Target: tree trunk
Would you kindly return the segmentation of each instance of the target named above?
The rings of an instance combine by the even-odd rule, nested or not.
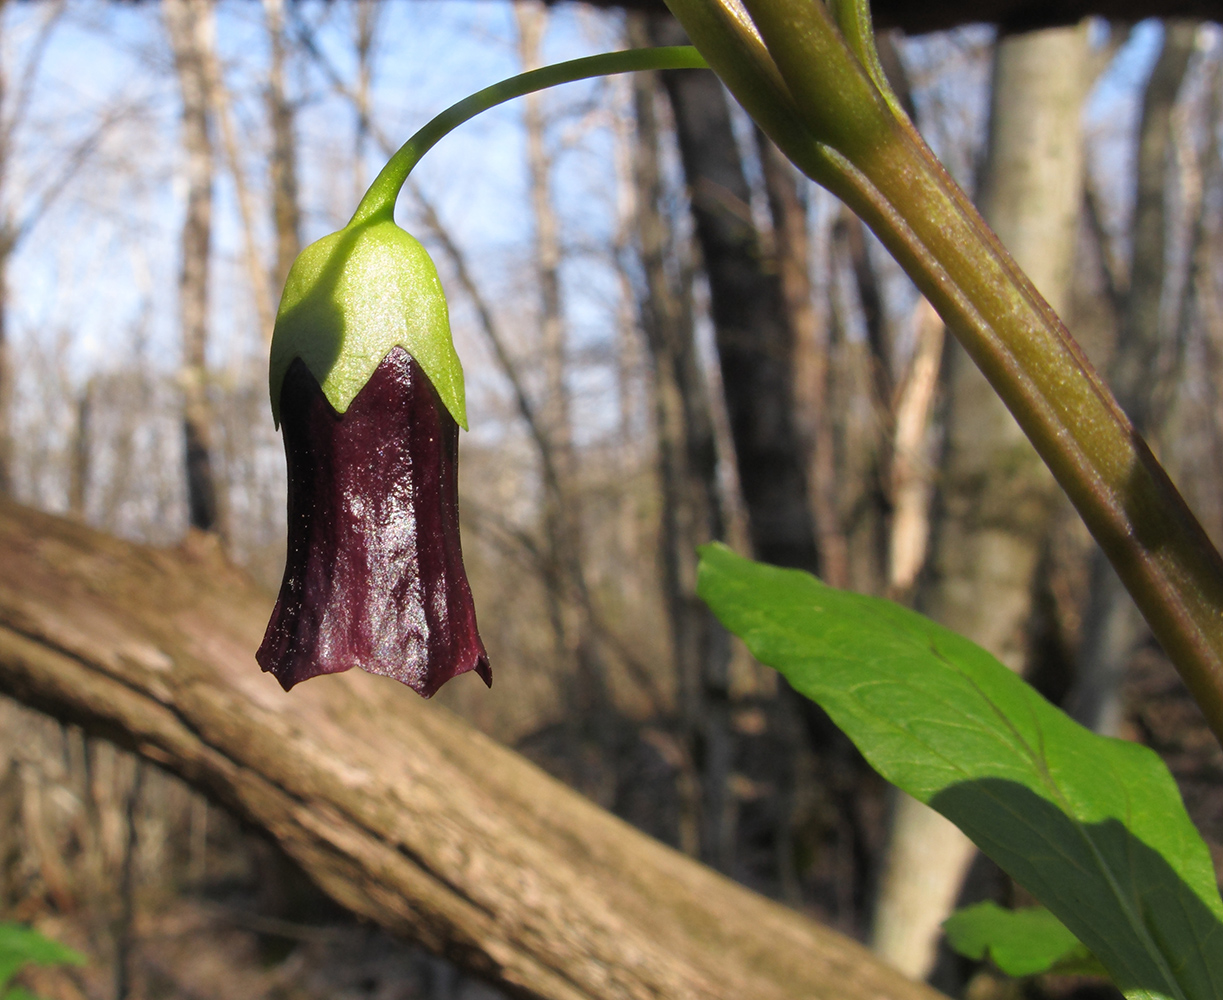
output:
[[[0,497],[12,497],[13,490],[14,441],[12,431],[12,418],[15,380],[12,365],[12,349],[9,336],[8,295],[8,266],[10,253],[6,247],[0,246]]]
[[[932,474],[928,431],[935,397],[946,332],[943,321],[924,297],[917,304],[912,318],[916,344],[912,358],[896,398],[890,481],[892,517],[888,540],[888,593],[893,599],[902,600],[911,594],[925,559],[929,530],[929,514]]]
[[[807,494],[817,535],[817,544],[823,580],[836,587],[849,585],[849,556],[836,502],[835,458],[827,396],[828,380],[828,338],[814,306],[809,270],[811,260],[806,202],[800,193],[798,173],[778,149],[758,127],[755,131],[765,189],[773,225],[774,252],[793,352],[794,420],[805,477]]]
[[[754,555],[767,562],[819,572],[819,562],[807,493],[800,438],[794,420],[793,343],[778,275],[769,266],[751,216],[750,193],[733,132],[725,88],[711,72],[673,71],[662,75],[673,109],[683,166],[710,291],[711,311],[724,391]],[[668,16],[650,20],[653,44],[679,44],[687,41],[678,23]]]
[[[1110,385],[1139,432],[1145,435],[1158,429],[1152,426],[1152,402],[1160,383],[1158,359],[1165,332],[1160,313],[1167,265],[1166,240],[1167,225],[1166,194],[1173,134],[1172,111],[1197,40],[1197,24],[1185,20],[1166,23],[1164,44],[1145,90],[1139,133],[1129,286],[1123,300],[1118,340],[1109,375]],[[1102,733],[1116,736],[1122,720],[1121,683],[1130,652],[1145,629],[1140,614],[1110,563],[1098,547],[1092,551],[1088,606],[1084,614],[1076,687],[1071,696],[1071,710],[1078,721]]]
[[[551,158],[546,148],[542,93],[531,93],[524,98],[528,164],[535,235],[535,251],[540,291],[540,341],[545,383],[545,402],[542,415],[564,474],[569,472],[570,427],[569,398],[566,380],[566,337],[560,290],[560,272],[561,254],[558,225],[552,199]],[[542,65],[540,50],[548,19],[547,9],[540,0],[525,0],[514,7],[519,33],[519,47],[523,70],[533,70]]]
[[[269,162],[269,177],[271,190],[276,249],[272,291],[274,299],[279,297],[289,270],[301,248],[298,192],[295,111],[288,99],[285,78],[286,45],[284,0],[263,0],[270,52],[267,94],[268,115],[272,136],[272,152]]]
[[[12,417],[15,389],[8,312],[8,267],[15,241],[15,222],[6,211],[0,219],[0,498],[13,496],[14,443],[12,429]],[[15,122],[9,120],[0,131],[0,188],[8,180]],[[11,67],[0,64],[0,108],[6,108],[11,100]],[[0,0],[0,16],[6,14],[7,0]]]
[[[795,417],[795,340],[787,314],[781,279],[758,234],[751,213],[751,193],[733,130],[727,91],[711,72],[672,71],[661,74],[673,112],[680,154],[703,265],[709,282],[710,308],[726,412],[753,554],[765,562],[817,572],[821,569],[807,485],[803,443]],[[782,894],[797,900],[791,813],[799,743],[798,712],[820,714],[785,685],[773,709],[773,725],[787,747],[778,757],[775,783],[779,802],[777,822],[773,825],[773,853]],[[653,44],[682,44],[688,39],[671,15],[650,18],[649,29]]]
[[[551,182],[551,159],[546,148],[543,95],[535,92],[524,97],[528,166],[535,235],[535,262],[539,289],[540,353],[544,376],[544,398],[540,413],[543,430],[548,439],[560,491],[545,494],[544,517],[548,543],[547,587],[553,601],[554,626],[562,641],[561,655],[576,667],[569,686],[570,720],[608,750],[613,739],[609,729],[613,712],[602,653],[596,634],[583,564],[582,524],[572,437],[570,403],[567,379],[567,341],[560,286],[561,245]],[[547,7],[539,0],[525,0],[514,5],[522,68],[527,71],[541,66],[540,51],[548,20]]]
[[[70,514],[81,521],[86,517],[91,469],[91,457],[93,432],[94,376],[87,380],[74,400],[75,408],[75,417],[69,456],[69,474],[68,507]]]
[[[183,349],[182,374],[184,400],[183,419],[189,524],[203,531],[220,531],[220,519],[213,461],[213,435],[206,363],[213,165],[209,125],[209,59],[215,27],[212,0],[167,0],[162,9],[172,48],[182,102],[181,123],[187,185],[187,202],[181,242],[182,256],[179,289]]]
[[[849,303],[841,304],[842,295],[834,294],[832,342],[836,346],[834,411],[843,414],[838,421],[838,500],[846,540],[848,588],[868,593],[881,593],[886,589],[890,506],[889,489],[892,412],[891,333],[887,328],[877,274],[869,257],[865,226],[849,208],[842,205],[831,232],[830,279],[835,289],[842,261],[850,270],[857,307],[864,323],[866,338],[849,337]]]
[[[995,393],[956,342],[949,338],[946,353],[947,437],[927,583],[919,588],[918,605],[923,612],[988,649],[1012,670],[1023,671],[1034,575],[1056,497],[1053,479]],[[1082,185],[1081,113],[1089,54],[1085,26],[1002,37],[995,52],[990,136],[981,197],[984,216],[1056,311],[1066,306],[1074,260]],[[900,797],[895,814],[888,863],[881,885],[872,937],[876,952],[912,977],[922,978],[931,972],[941,923],[952,909],[975,848],[955,827],[910,798]]]
[[[669,229],[661,210],[663,193],[655,103],[659,88],[654,74],[638,73],[632,79],[637,136],[634,151],[638,243],[646,284],[641,313],[653,367],[653,389],[662,507],[659,551],[680,692],[680,709],[687,732],[690,755],[699,768],[701,789],[699,813],[700,857],[722,870],[730,871],[734,856],[736,828],[727,789],[734,751],[730,720],[730,637],[696,595],[697,546],[725,536],[725,523],[717,475],[717,446],[708,393],[695,338],[690,276],[681,275],[678,281],[668,274]],[[644,17],[629,14],[628,44],[639,47],[650,44]]]
[[[882,966],[857,944],[718,875],[633,829],[405,688],[359,671],[314,680],[286,695],[252,661],[271,599],[207,546],[158,551],[107,537],[78,524],[0,502],[0,691],[116,741],[181,776],[269,834],[332,897],[356,913],[453,960],[515,994],[558,1000],[794,1000],[938,1000],[938,994]]]
[[[208,77],[208,104],[218,127],[221,148],[232,180],[242,229],[245,264],[248,273],[260,336],[264,343],[270,342],[274,319],[274,306],[268,272],[260,252],[252,197],[242,162],[240,143],[234,119],[229,92],[211,33],[203,39],[208,44],[204,52]]]
[[[364,195],[367,185],[365,161],[372,122],[372,64],[373,46],[382,6],[374,0],[357,0],[352,6],[355,19],[354,47],[357,63],[357,80],[354,92],[357,119],[354,139],[353,178],[354,182],[353,203],[358,204]]]

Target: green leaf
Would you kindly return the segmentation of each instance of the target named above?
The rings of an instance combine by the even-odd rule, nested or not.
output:
[[[465,390],[461,364],[453,346],[446,300],[434,263],[420,243],[390,220],[375,219],[354,223],[307,246],[291,267],[278,312],[270,353],[269,384],[274,418],[279,424],[279,398],[284,376],[294,359],[301,357],[336,411],[343,414],[389,352],[400,345],[417,361],[455,420],[466,430]]]
[[[1052,971],[1065,974],[1105,974],[1105,970],[1084,945],[1048,910],[1041,906],[1008,911],[992,902],[983,902],[957,911],[942,924],[950,947],[963,956],[978,960],[989,958],[1003,972],[1015,978]]]
[[[1223,996],[1223,908],[1208,850],[1187,815],[1174,781],[1155,753],[1138,745],[1098,736],[1075,723],[977,645],[892,602],[828,588],[809,574],[753,563],[718,545],[703,547],[697,590],[729,630],[742,637],[758,660],[779,669],[799,692],[820,704],[884,777],[945,815],[1051,911],[1098,957],[1119,987],[1130,997],[1217,1000]]]
[[[21,968],[29,964],[48,966],[67,964],[82,965],[87,961],[83,955],[44,936],[30,928],[14,923],[0,923],[0,989],[4,988]],[[2,995],[7,1000],[12,991]]]

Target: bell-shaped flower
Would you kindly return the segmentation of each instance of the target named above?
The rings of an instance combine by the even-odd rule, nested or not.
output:
[[[461,558],[457,489],[458,427],[466,426],[462,371],[452,343],[445,300],[434,265],[421,245],[390,220],[359,222],[308,247],[295,262],[287,281],[272,342],[270,384],[273,413],[283,432],[288,468],[288,549],[284,581],[256,660],[287,689],[306,678],[356,667],[399,679],[427,698],[452,677],[472,669],[491,684],[489,661],[477,630],[473,601]]]

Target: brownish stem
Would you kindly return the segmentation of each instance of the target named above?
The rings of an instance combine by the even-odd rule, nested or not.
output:
[[[1066,329],[902,114],[890,107],[846,44],[824,5],[755,0],[746,2],[759,36],[727,7],[701,0],[669,0],[702,53],[784,151],[811,177],[838,195],[873,229],[937,310],[1008,407],[1097,539],[1199,704],[1219,740],[1223,736],[1223,560],[1159,463]]]
[[[915,135],[903,134],[865,165],[875,183],[849,170],[839,192],[863,216],[915,279],[1016,418],[1101,545],[1202,708],[1217,737],[1223,735],[1223,561],[1159,463],[1060,320],[1010,258],[970,204]],[[905,205],[904,220],[895,205]]]

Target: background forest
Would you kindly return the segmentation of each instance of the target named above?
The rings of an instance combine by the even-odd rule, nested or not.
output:
[[[1093,542],[1005,410],[899,269],[851,212],[797,174],[708,74],[680,71],[576,84],[506,105],[465,126],[425,158],[400,206],[399,221],[429,247],[443,277],[467,382],[472,431],[461,440],[464,552],[496,684],[462,676],[434,699],[651,835],[871,946],[883,959],[957,997],[1104,995],[1100,981],[1050,977],[1018,985],[946,951],[938,925],[958,903],[1026,898],[940,817],[890,792],[833,726],[733,643],[695,596],[695,546],[713,539],[848,588],[901,600],[977,641],[1092,729],[1148,743],[1165,757],[1219,866],[1223,859],[1223,754]],[[612,48],[684,41],[669,16],[571,3],[172,0],[140,5],[45,1],[0,5],[0,495],[122,536],[241,566],[273,597],[284,562],[284,464],[267,406],[266,351],[282,279],[301,246],[341,226],[387,155],[446,104],[521,69]],[[1094,21],[1015,34],[980,25],[918,36],[880,35],[884,65],[922,132],[1104,374],[1217,543],[1223,539],[1223,32],[1212,23]],[[346,914],[267,841],[178,780],[103,741],[0,698],[0,918],[31,923],[89,955],[87,968],[30,974],[30,985],[48,998],[471,998],[501,994]]]

